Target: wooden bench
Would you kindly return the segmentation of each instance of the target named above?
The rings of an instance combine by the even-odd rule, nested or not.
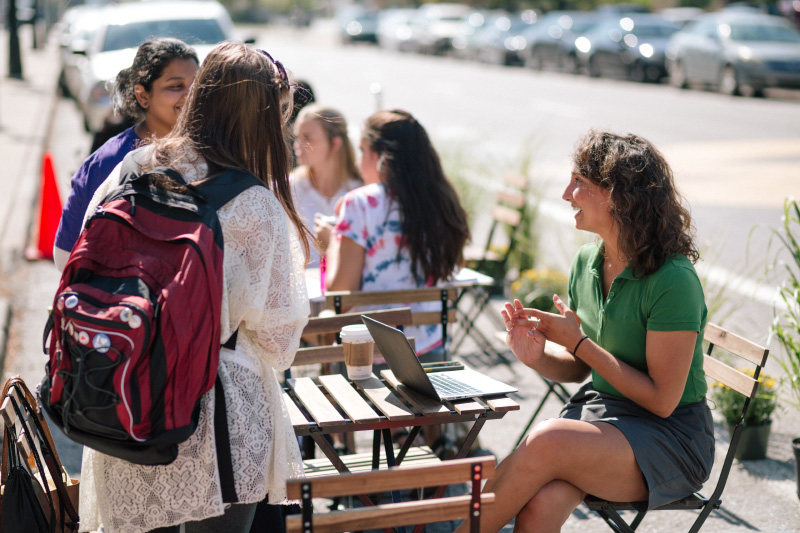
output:
[[[494,493],[480,493],[482,480],[493,478],[496,459],[492,456],[455,460],[438,463],[396,467],[379,471],[317,477],[287,481],[287,494],[290,499],[300,499],[302,504],[302,515],[289,515],[286,519],[287,533],[336,532],[383,528],[420,523],[414,531],[420,531],[425,523],[464,519],[470,520],[470,530],[477,533],[480,529],[480,523],[483,507],[494,502]],[[367,506],[320,514],[314,513],[312,499],[316,497],[330,498],[360,494],[367,490],[371,493],[379,493],[470,482],[471,494],[434,499],[400,502]]]

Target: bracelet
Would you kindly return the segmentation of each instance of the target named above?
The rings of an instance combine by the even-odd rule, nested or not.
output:
[[[588,335],[584,335],[578,342],[572,352],[572,356],[576,356],[576,353],[579,347],[582,343],[584,341],[588,338]]]

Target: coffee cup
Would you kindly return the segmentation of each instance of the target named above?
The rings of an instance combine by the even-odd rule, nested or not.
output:
[[[345,362],[348,377],[352,380],[357,380],[369,378],[372,374],[373,354],[374,342],[366,326],[359,324],[342,327],[340,334],[344,352]]]

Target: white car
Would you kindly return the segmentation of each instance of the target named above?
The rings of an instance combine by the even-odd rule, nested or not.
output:
[[[107,83],[114,80],[120,70],[131,65],[140,44],[153,37],[174,37],[182,40],[194,48],[201,62],[214,46],[221,41],[232,40],[234,35],[233,24],[227,11],[221,4],[213,0],[162,1],[143,1],[111,5],[91,13],[93,20],[100,23],[91,23],[90,40],[85,47],[76,46],[71,49],[75,56],[81,56],[75,65],[78,79],[74,86],[66,79],[69,91],[75,99],[84,117],[84,124],[88,132],[101,131],[105,120],[110,115],[111,105]]]

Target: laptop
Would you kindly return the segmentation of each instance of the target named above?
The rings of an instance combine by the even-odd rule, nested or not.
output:
[[[403,332],[369,317],[362,315],[362,319],[385,360],[395,376],[402,384],[426,396],[440,400],[455,400],[485,396],[502,395],[517,391],[518,389],[468,369],[426,373]]]

